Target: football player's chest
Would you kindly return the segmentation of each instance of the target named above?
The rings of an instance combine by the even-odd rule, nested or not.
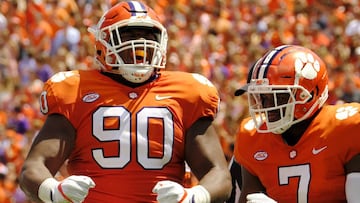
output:
[[[268,169],[280,172],[288,167],[293,168],[302,168],[300,167],[308,168],[313,173],[319,172],[323,173],[330,170],[335,167],[337,163],[341,164],[340,161],[344,155],[341,146],[332,140],[334,139],[323,139],[319,136],[310,136],[306,139],[304,139],[294,146],[290,146],[278,140],[274,141],[270,141],[266,140],[267,144],[265,143],[258,142],[253,149],[253,163],[258,164],[258,166],[269,167]]]
[[[179,123],[181,123],[172,108],[177,105],[176,101],[170,101],[173,98],[163,96],[161,99],[157,99],[157,94],[149,93],[145,95],[140,95],[135,92],[114,94],[101,93],[98,100],[88,107],[84,106],[82,107],[88,116],[83,116],[83,121],[81,125],[78,129],[78,137],[77,141],[78,147],[91,152],[91,159],[95,159],[97,164],[104,168],[121,168],[131,164],[140,163],[144,168],[155,169],[161,168],[172,160],[173,150],[182,150],[184,138],[184,131]],[[136,158],[137,162],[130,162]],[[170,102],[170,104],[164,103]]]
[[[334,188],[343,185],[344,181],[343,176],[344,172],[343,165],[343,152],[331,140],[317,139],[310,139],[293,147],[285,145],[270,145],[255,152],[253,157],[258,176],[265,187],[274,194],[278,194],[281,196],[298,197],[301,203],[300,198],[308,198],[310,194],[314,195],[328,193],[330,189],[326,184],[331,184]]]

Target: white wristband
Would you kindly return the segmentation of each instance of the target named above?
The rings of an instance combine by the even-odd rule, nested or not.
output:
[[[354,173],[349,173],[346,178],[345,188],[346,198],[348,203],[354,203],[359,202],[360,196],[359,190],[360,184],[360,173],[358,172],[352,172]]]
[[[211,199],[209,192],[204,187],[200,185],[197,185],[193,187],[188,189],[184,189],[188,192],[189,199],[192,201],[190,202],[199,203],[210,203]]]
[[[52,178],[48,178],[44,180],[39,187],[38,192],[38,197],[43,201],[46,203],[52,203],[52,193],[54,188],[56,188],[59,183],[56,179]]]

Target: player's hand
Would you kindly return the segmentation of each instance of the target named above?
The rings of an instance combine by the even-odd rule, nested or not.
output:
[[[159,181],[154,187],[152,191],[157,194],[157,201],[160,203],[209,203],[210,201],[210,195],[206,189],[202,186],[200,185],[195,186],[191,188],[185,188],[179,184],[175,182],[167,180],[163,181]]]
[[[77,203],[81,203],[85,199],[88,194],[90,188],[94,188],[95,184],[93,180],[89,177],[85,176],[78,176],[74,175],[66,178],[60,182],[51,177],[47,179],[40,185],[39,190],[39,198],[45,202],[60,203],[66,203],[70,202]]]
[[[277,203],[276,201],[266,195],[267,194],[261,193],[251,193],[253,194],[249,194],[245,197],[247,198],[247,203]]]
[[[186,198],[187,194],[187,193],[183,187],[179,184],[175,182],[165,180],[167,181],[159,181],[154,187],[152,191],[155,193],[157,193],[157,201],[160,203],[177,203]]]

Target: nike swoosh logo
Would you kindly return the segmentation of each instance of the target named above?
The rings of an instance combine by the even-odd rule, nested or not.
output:
[[[317,149],[313,148],[312,151],[313,154],[316,155],[318,154],[327,148],[327,146],[324,146],[324,147]]]
[[[159,101],[160,100],[169,99],[173,97],[171,96],[163,96],[157,95],[156,94],[155,99]]]

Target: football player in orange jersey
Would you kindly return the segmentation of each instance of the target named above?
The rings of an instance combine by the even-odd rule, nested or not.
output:
[[[100,66],[100,70],[77,70],[57,73],[47,81],[40,97],[41,112],[47,116],[45,123],[34,141],[30,151],[23,166],[20,181],[22,189],[34,200],[48,202],[85,202],[89,203],[146,202],[172,203],[179,202],[223,202],[231,193],[231,178],[221,146],[211,124],[218,111],[219,101],[218,92],[209,80],[198,74],[164,71],[168,36],[166,30],[159,21],[154,11],[139,1],[128,1],[117,4],[104,13],[97,25],[89,30],[95,35],[96,59]],[[185,163],[187,163],[200,182],[191,188],[184,188],[182,184],[185,172]],[[66,160],[69,176],[60,181],[53,177]]]
[[[263,202],[299,203],[316,202],[359,202],[360,198],[360,107],[359,103],[349,103],[333,105],[324,105],[328,96],[328,79],[326,67],[321,58],[312,51],[305,47],[292,45],[284,45],[272,49],[256,62],[250,70],[247,84],[235,92],[236,97],[247,91],[249,107],[251,118],[243,120],[240,126],[235,145],[233,168],[241,167],[241,171],[237,171],[243,178],[238,182],[241,187],[240,202],[258,203]]]

